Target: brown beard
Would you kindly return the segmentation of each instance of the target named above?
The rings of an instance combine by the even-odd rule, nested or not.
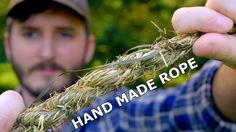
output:
[[[73,84],[78,80],[77,73],[65,73],[66,70],[60,66],[56,63],[53,62],[49,63],[39,63],[32,67],[29,71],[31,72],[37,70],[42,69],[46,67],[50,67],[52,69],[57,70],[64,71],[63,76],[66,76],[64,75],[69,74],[69,81],[58,89],[56,91],[53,85],[57,79],[55,79],[59,77],[57,77],[53,78],[50,83],[50,79],[47,85],[43,90],[34,90],[28,85],[22,80],[24,80],[24,76],[23,71],[14,61],[12,58],[11,62],[14,70],[20,83],[24,89],[28,91],[29,93],[35,97],[39,97],[41,100],[45,100],[49,98],[51,93],[57,91],[55,92],[60,92],[64,91],[67,87]],[[39,96],[40,94],[40,98]],[[55,81],[52,81],[53,80]]]

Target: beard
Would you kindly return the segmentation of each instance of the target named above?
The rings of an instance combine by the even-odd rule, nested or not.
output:
[[[31,73],[37,70],[41,70],[47,68],[54,70],[62,71],[62,74],[61,74],[54,78],[55,77],[48,79],[48,83],[44,88],[36,89],[32,88],[32,86],[28,85],[25,81],[26,76],[21,68],[12,60],[12,65],[18,79],[23,88],[29,92],[29,93],[35,97],[40,97],[37,99],[44,100],[48,99],[53,92],[62,92],[69,86],[75,83],[78,79],[77,75],[79,74],[76,72],[71,73],[66,73],[66,69],[54,62],[47,62],[49,63],[41,62],[37,64],[36,64],[29,69],[28,72]],[[63,76],[67,76],[68,80],[67,78],[68,81],[63,84],[63,85],[55,87],[54,85],[55,81],[56,81]],[[76,66],[79,68],[75,68],[73,69],[78,69],[82,66]]]

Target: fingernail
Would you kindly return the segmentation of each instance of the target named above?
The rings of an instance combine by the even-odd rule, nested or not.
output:
[[[230,19],[222,15],[221,17],[218,17],[217,21],[216,21],[218,26],[218,30],[222,32],[228,32],[233,26],[233,21]]]

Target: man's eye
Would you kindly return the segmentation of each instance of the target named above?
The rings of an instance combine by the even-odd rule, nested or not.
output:
[[[74,36],[70,33],[66,32],[61,32],[59,33],[60,37],[65,38],[72,38]]]
[[[26,31],[28,32],[24,32],[23,35],[28,38],[32,39],[37,37],[37,33],[33,31]]]

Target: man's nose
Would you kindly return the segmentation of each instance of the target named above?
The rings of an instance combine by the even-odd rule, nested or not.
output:
[[[53,39],[50,37],[45,37],[42,42],[42,45],[40,55],[43,60],[49,61],[53,59],[54,59],[55,55],[55,45],[53,45]]]

